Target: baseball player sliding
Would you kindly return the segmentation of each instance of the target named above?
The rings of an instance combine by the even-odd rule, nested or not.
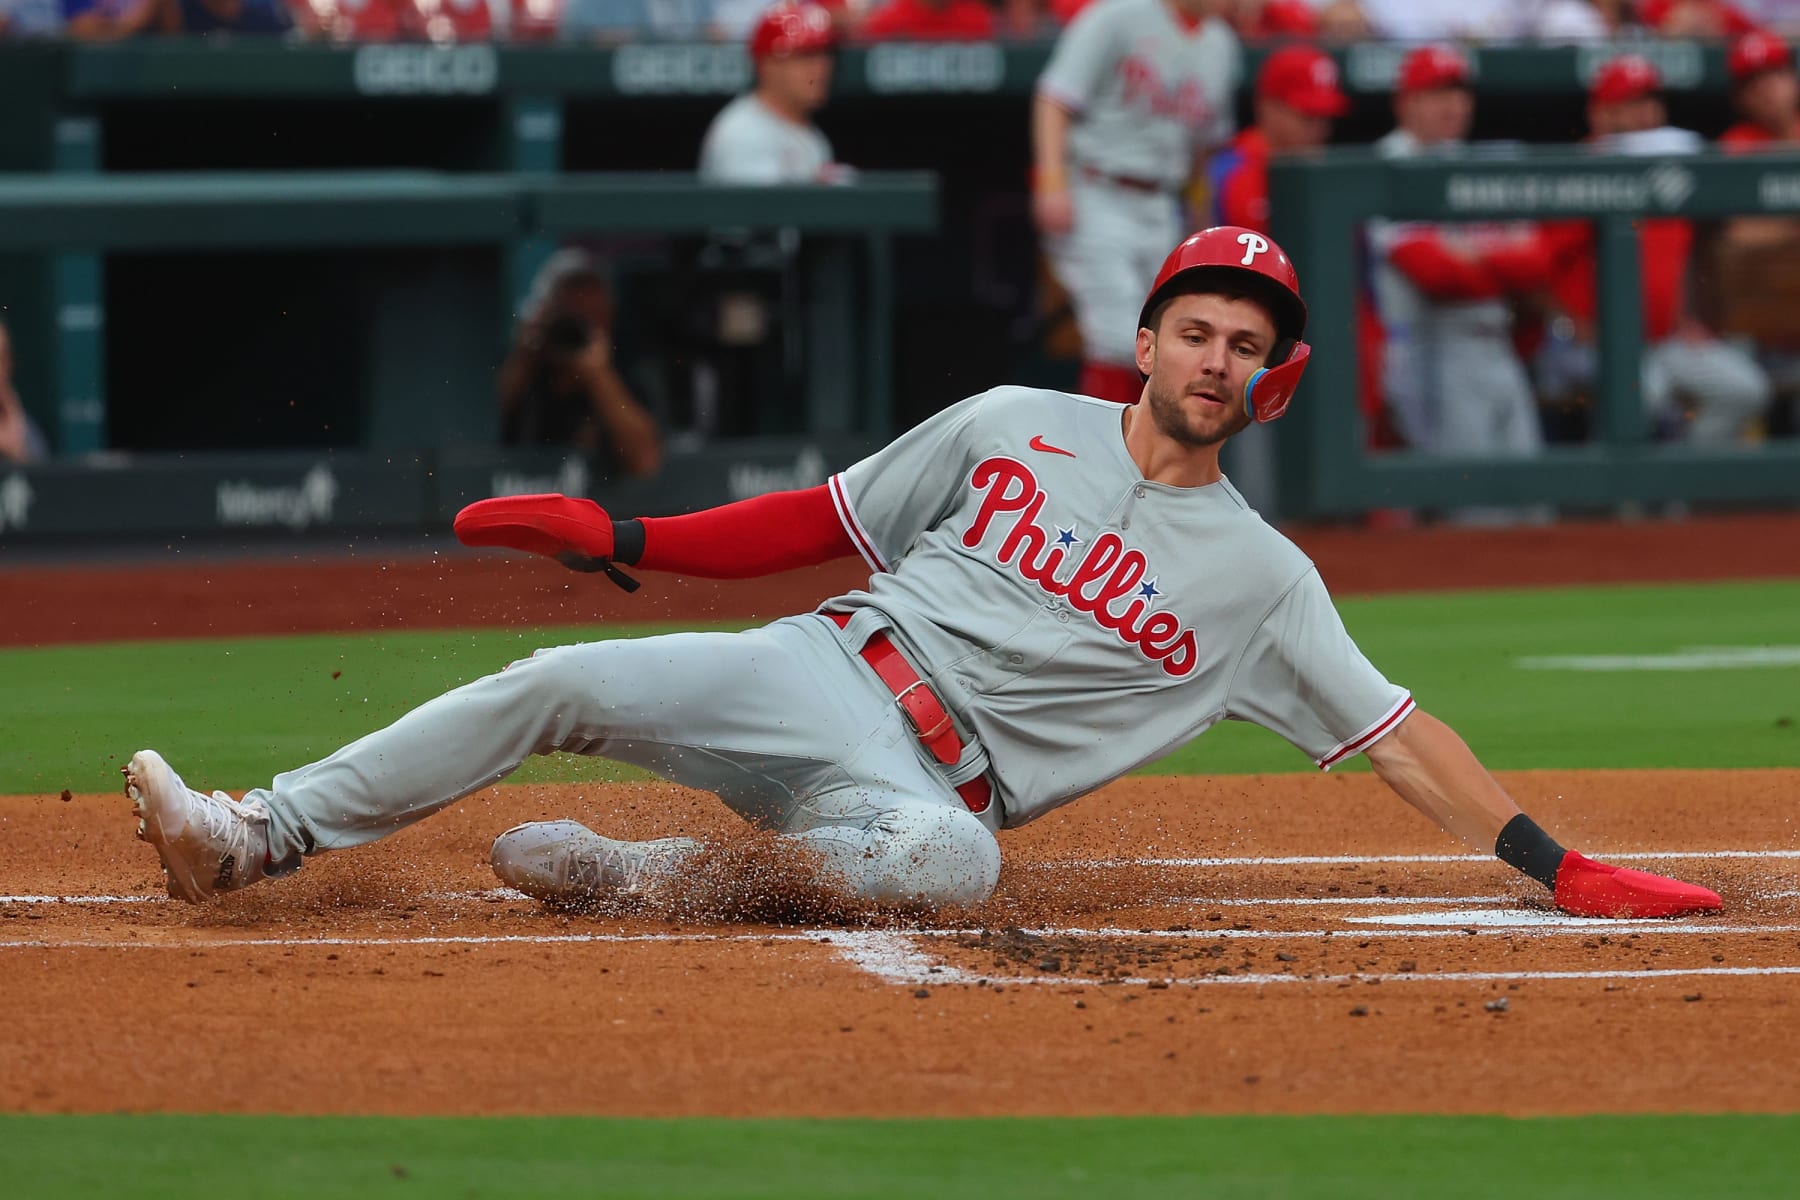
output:
[[[1135,361],[1147,379],[1135,407],[1020,387],[1001,387],[959,402],[823,485],[675,517],[615,520],[591,502],[549,494],[481,500],[455,520],[463,542],[531,551],[629,583],[618,564],[720,578],[750,577],[859,554],[872,571],[867,586],[760,629],[609,641],[552,648],[426,703],[389,726],[237,800],[190,790],[154,750],[136,753],[124,771],[143,837],[158,848],[172,895],[195,902],[299,869],[305,856],[373,841],[508,776],[530,753],[600,754],[718,794],[735,812],[812,850],[828,882],[866,900],[924,908],[986,900],[1000,877],[999,831],[1027,823],[1172,750],[1225,718],[1257,722],[1289,739],[1326,768],[1362,752],[1396,793],[1445,828],[1541,882],[1566,912],[1596,916],[1663,916],[1718,909],[1720,897],[1701,887],[1592,861],[1559,845],[1519,809],[1452,730],[1424,712],[1357,650],[1309,559],[1250,510],[1219,469],[1220,446],[1236,432],[1283,414],[1307,364],[1306,312],[1292,263],[1263,233],[1228,225],[1193,234],[1170,253],[1139,313]],[[554,904],[647,894],[679,875],[698,844],[684,837],[627,843],[560,821],[519,825],[495,840],[491,862],[503,882]]]

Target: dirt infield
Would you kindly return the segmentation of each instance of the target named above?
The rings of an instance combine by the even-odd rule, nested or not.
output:
[[[297,876],[196,909],[160,899],[154,852],[133,840],[122,796],[0,800],[0,1005],[10,1016],[0,1047],[0,1109],[16,1111],[200,1110],[277,1112],[934,1115],[1258,1111],[1614,1112],[1800,1108],[1800,1051],[1791,1035],[1800,1002],[1800,771],[1525,773],[1506,779],[1524,804],[1583,847],[1676,871],[1722,891],[1727,913],[1689,922],[1577,922],[1552,912],[1536,889],[1487,857],[1468,855],[1361,775],[1128,780],[1002,840],[1007,862],[997,899],[951,926],[895,922],[829,927],[698,925],[644,915],[564,916],[497,889],[484,860],[492,836],[517,820],[564,814],[629,837],[688,830],[729,837],[736,823],[712,798],[665,785],[496,788],[376,846],[317,859]]]

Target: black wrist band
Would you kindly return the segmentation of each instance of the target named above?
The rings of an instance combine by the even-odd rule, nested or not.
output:
[[[645,549],[645,531],[642,523],[639,519],[621,520],[612,521],[614,540],[613,561],[627,565],[637,565]]]
[[[1522,813],[1513,818],[1504,826],[1497,839],[1494,852],[1498,858],[1554,891],[1557,872],[1567,851],[1527,816]]]

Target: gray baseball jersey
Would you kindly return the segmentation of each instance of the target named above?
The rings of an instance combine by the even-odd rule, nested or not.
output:
[[[1051,60],[1037,84],[1039,90],[1078,115],[1068,138],[1071,167],[1181,187],[1191,175],[1195,152],[1227,140],[1233,129],[1233,98],[1240,71],[1240,44],[1222,19],[1210,19],[1188,29],[1164,0],[1098,0],[1080,13],[1059,38]]]
[[[874,611],[860,622],[890,629],[975,741],[951,782],[990,766],[1010,827],[1025,823],[1181,745],[1225,718],[1249,720],[1285,736],[1325,768],[1371,745],[1412,710],[1410,695],[1377,672],[1349,637],[1314,566],[1297,547],[1262,521],[1227,481],[1195,489],[1145,482],[1126,449],[1119,405],[1035,389],[1003,386],[952,407],[829,481],[840,516],[874,573],[867,588],[833,599],[828,609]]]
[[[700,178],[709,183],[763,185],[821,183],[826,168],[833,162],[833,151],[826,137],[815,126],[794,124],[771,111],[753,94],[747,92],[727,104],[714,119],[703,138],[699,167]]]

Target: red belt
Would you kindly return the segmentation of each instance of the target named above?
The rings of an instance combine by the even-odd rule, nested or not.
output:
[[[1175,189],[1163,182],[1136,177],[1111,175],[1090,167],[1083,166],[1080,171],[1084,176],[1094,180],[1111,184],[1129,190],[1153,193],[1172,193]]]
[[[963,748],[947,709],[884,632],[876,631],[858,652],[894,695],[900,708],[919,740],[938,762],[952,766],[960,760]],[[977,814],[985,812],[991,803],[991,785],[984,773],[954,788],[970,812]],[[846,627],[851,619],[849,614],[835,613],[822,614],[841,628]]]

